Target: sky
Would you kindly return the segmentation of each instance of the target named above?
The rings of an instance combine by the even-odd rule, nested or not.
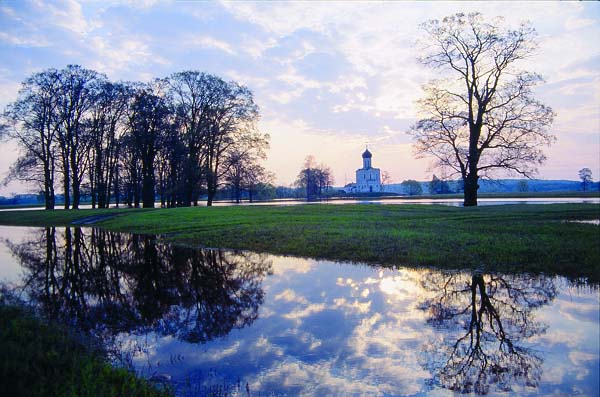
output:
[[[589,167],[596,181],[600,175],[600,2],[361,2],[355,1],[299,2],[101,1],[52,1],[0,0],[0,109],[15,100],[22,81],[34,72],[76,64],[104,73],[111,79],[146,81],[184,70],[205,71],[246,85],[251,89],[261,110],[260,131],[271,136],[266,168],[275,173],[277,184],[286,185],[293,183],[307,155],[311,155],[332,169],[337,187],[354,181],[355,171],[362,166],[361,154],[367,144],[373,155],[373,166],[389,173],[392,182],[398,183],[406,179],[429,180],[436,171],[430,169],[431,159],[415,159],[412,138],[406,133],[417,119],[416,101],[423,95],[421,88],[428,80],[441,76],[417,62],[422,22],[456,13],[478,11],[489,17],[503,16],[509,26],[528,19],[538,32],[539,49],[521,67],[541,74],[546,82],[536,89],[536,98],[553,108],[557,115],[551,130],[558,142],[545,150],[547,161],[539,170],[538,178],[578,180],[578,169]],[[19,153],[13,144],[3,142],[0,146],[0,176],[4,175]],[[0,195],[23,190],[20,185],[0,186]]]

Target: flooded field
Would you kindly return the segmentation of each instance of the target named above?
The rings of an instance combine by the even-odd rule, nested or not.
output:
[[[560,277],[524,274],[491,274],[478,271],[445,271],[399,267],[393,269],[244,252],[185,248],[159,242],[155,236],[128,235],[88,228],[34,228],[0,227],[0,276],[5,290],[31,302],[47,315],[96,335],[114,352],[115,362],[127,363],[144,376],[172,383],[180,396],[217,390],[230,395],[322,395],[451,396],[456,392],[504,396],[515,395],[598,395],[600,349],[599,287]]]

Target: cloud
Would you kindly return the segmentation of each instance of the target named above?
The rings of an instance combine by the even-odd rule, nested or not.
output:
[[[5,32],[0,32],[0,42],[13,46],[28,47],[45,47],[49,45],[49,43],[46,38],[40,36],[34,37],[19,37],[9,34]]]
[[[0,53],[5,67],[10,69],[11,92],[2,92],[8,98],[16,96],[15,88],[30,73],[49,67],[63,68],[68,63],[79,64],[106,73],[113,79],[147,79],[165,76],[184,69],[198,69],[242,82],[252,90],[261,109],[261,128],[273,137],[267,166],[276,173],[280,183],[288,184],[294,181],[304,157],[310,153],[332,168],[338,185],[353,181],[355,169],[360,166],[360,153],[366,142],[373,146],[376,166],[391,173],[395,180],[430,178],[427,160],[415,160],[410,149],[412,139],[404,134],[416,120],[415,100],[422,95],[421,86],[437,74],[416,62],[420,50],[415,44],[421,35],[420,22],[458,12],[480,11],[489,16],[505,15],[507,23],[514,25],[526,17],[539,32],[539,50],[521,67],[542,73],[548,82],[535,95],[558,113],[552,130],[560,137],[556,148],[548,150],[548,162],[541,170],[541,176],[547,178],[572,178],[568,167],[574,156],[565,154],[579,144],[578,158],[590,159],[594,174],[600,174],[600,163],[596,160],[600,145],[579,134],[596,135],[600,129],[600,50],[596,42],[600,32],[598,3],[408,2],[232,2],[216,3],[135,1],[79,2],[69,0],[50,2],[35,0],[0,4]]]
[[[88,41],[88,48],[96,55],[94,59],[91,63],[91,67],[105,73],[114,75],[141,66],[145,66],[149,64],[158,64],[163,65],[171,63],[168,60],[152,52],[149,45],[150,38],[132,37],[121,40],[117,40],[101,36],[93,36]],[[141,76],[143,78],[148,76]]]
[[[236,55],[236,52],[230,44],[225,41],[217,39],[213,37],[207,36],[196,36],[194,35],[185,40],[183,45],[187,47],[194,47],[196,46],[204,48],[212,49],[216,49],[226,53],[230,55]]]
[[[46,2],[39,0],[35,0],[33,3],[34,7],[44,14],[44,17],[54,25],[63,29],[71,31],[80,35],[84,35],[90,32],[90,31],[97,26],[94,23],[90,23],[83,14],[81,3],[74,0],[62,0],[54,2]]]

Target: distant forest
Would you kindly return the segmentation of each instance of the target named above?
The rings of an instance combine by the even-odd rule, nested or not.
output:
[[[251,194],[272,176],[258,163],[268,147],[269,136],[258,131],[256,126],[260,112],[249,89],[234,81],[227,82],[215,75],[194,71],[183,71],[164,78],[157,78],[148,83],[111,81],[103,74],[75,65],[68,65],[63,70],[49,69],[32,75],[23,82],[16,101],[8,106],[2,117],[1,129],[3,137],[16,141],[21,149],[19,158],[9,171],[8,180],[17,179],[37,183],[40,191],[36,201],[45,203],[46,209],[53,209],[59,200],[65,208],[78,208],[84,197],[94,207],[105,208],[111,203],[120,202],[133,207],[153,207],[157,198],[164,207],[197,205],[200,197],[205,196],[211,206],[220,186],[226,186],[239,199],[243,190]]]
[[[583,192],[582,183],[578,181],[566,180],[547,180],[502,179],[498,180],[480,180],[480,192],[485,193],[545,193]],[[294,199],[306,199],[306,193],[305,188],[297,187],[275,186],[269,183],[262,183],[254,186],[252,190],[240,190],[238,197],[231,185],[226,183],[215,194],[215,200],[238,201],[242,199],[249,200]],[[421,188],[420,193],[413,194],[414,188],[401,184],[391,184],[385,185],[385,192],[374,194],[374,196],[389,195],[428,195],[460,193],[460,181],[431,181],[417,182]],[[15,205],[32,205],[45,203],[43,194],[18,194],[10,197],[0,196],[0,206]],[[350,196],[342,191],[342,187],[330,187],[321,198],[334,197],[346,197]],[[592,192],[598,192],[600,188],[600,182],[593,182],[586,190]],[[82,203],[91,204],[91,196],[86,192],[82,197]],[[56,197],[56,204],[63,204],[63,195],[59,193]]]

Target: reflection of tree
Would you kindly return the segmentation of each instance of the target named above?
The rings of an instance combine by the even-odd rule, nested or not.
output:
[[[425,289],[433,293],[433,297],[425,301],[421,307],[428,312],[428,323],[446,332],[443,342],[435,341],[425,344],[427,356],[426,365],[443,387],[463,393],[487,394],[492,386],[500,390],[511,390],[512,384],[519,383],[535,387],[540,381],[542,360],[536,353],[522,344],[527,338],[545,332],[545,327],[534,319],[533,310],[553,300],[556,294],[556,288],[552,279],[541,276],[517,275],[483,275],[480,271],[472,274],[431,272],[424,275],[422,282]]]
[[[80,328],[100,334],[113,335],[119,332],[131,332],[154,331],[160,334],[173,335],[192,342],[204,342],[229,333],[231,329],[245,327],[255,320],[264,296],[261,284],[271,265],[263,256],[255,254],[233,254],[215,250],[204,250],[173,246],[157,242],[154,236],[128,235],[93,229],[66,228],[62,234],[54,228],[47,228],[28,242],[8,245],[25,270],[23,290],[32,301],[38,304],[46,315],[76,324]]]

